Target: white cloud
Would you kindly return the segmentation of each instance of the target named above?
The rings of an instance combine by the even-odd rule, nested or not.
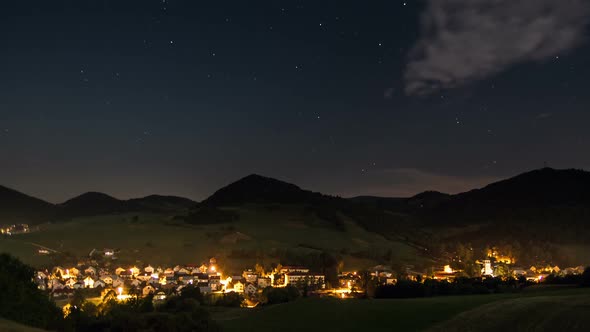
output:
[[[456,87],[500,72],[515,64],[530,61],[541,61],[561,55],[579,45],[585,38],[585,31],[590,13],[590,0],[429,0],[421,21],[422,27],[421,37],[410,53],[405,75],[405,92],[410,95],[422,95],[431,93],[440,89]]]

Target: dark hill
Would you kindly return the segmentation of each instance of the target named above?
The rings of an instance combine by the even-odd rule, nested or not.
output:
[[[214,194],[201,203],[204,205],[217,207],[222,206],[237,206],[247,204],[262,204],[266,203],[275,204],[305,204],[316,203],[326,200],[333,200],[334,198],[302,189],[295,185],[278,180],[254,174],[252,174],[216,191]]]
[[[89,192],[73,198],[63,203],[55,205],[8,188],[0,186],[0,225],[6,224],[23,223],[35,224],[52,221],[59,221],[79,217],[136,212],[169,213],[173,215],[179,213],[184,213],[199,204],[189,199],[173,196],[152,195],[141,198],[126,200],[120,200],[103,193]]]
[[[417,212],[428,220],[437,222],[470,223],[481,221],[492,220],[498,222],[520,220],[534,220],[538,222],[560,221],[567,222],[579,222],[584,220],[590,207],[590,173],[580,170],[558,170],[545,168],[525,173],[508,179],[493,183],[483,188],[451,196],[447,199],[437,200],[427,209],[423,209]]]
[[[198,203],[189,199],[181,197],[173,196],[152,195],[141,198],[127,200],[126,203],[130,209],[133,209],[141,211],[143,210],[155,212],[161,212],[185,210],[195,207]]]
[[[575,169],[559,170],[548,168],[545,168],[524,173],[509,179],[490,184],[483,188],[456,195],[453,200],[460,202],[485,202],[491,204],[501,204],[505,206],[524,207],[522,206],[542,207],[586,204],[590,202],[590,172]]]
[[[276,208],[280,205],[294,205],[302,207],[307,215],[315,217],[323,221],[324,226],[342,231],[346,230],[344,218],[348,218],[367,230],[379,233],[387,237],[404,237],[407,241],[410,233],[415,233],[407,227],[399,217],[374,205],[364,203],[362,199],[346,199],[327,195],[302,189],[298,186],[274,179],[258,175],[249,175],[217,191],[210,197],[201,203],[201,206],[185,219],[197,223],[200,215],[210,216],[219,215],[218,220],[236,220],[236,217],[219,210],[224,207],[236,207],[244,205],[263,205],[267,208]]]
[[[409,212],[416,208],[428,208],[437,206],[451,198],[451,195],[434,191],[427,191],[408,198],[383,197],[367,196],[361,196],[350,198],[352,202],[379,209],[398,212]]]
[[[395,210],[399,208],[405,203],[405,198],[388,197],[368,196],[358,196],[356,197],[349,198],[350,201],[360,204],[371,206],[375,208],[383,209],[388,210],[394,209]]]
[[[41,222],[50,220],[55,212],[55,208],[53,204],[47,202],[27,195],[6,187],[0,186],[0,224],[10,224],[22,222],[24,223],[31,222]]]
[[[197,205],[197,203],[189,199],[173,196],[152,195],[141,198],[122,200],[112,197],[103,193],[93,192],[89,192],[69,200],[64,203],[59,205],[60,211],[60,217],[67,218],[124,213],[134,212],[173,213],[184,212]]]
[[[59,205],[60,211],[60,216],[69,218],[76,217],[120,213],[127,211],[127,206],[124,201],[115,198],[105,194],[96,192],[88,192],[67,201]]]

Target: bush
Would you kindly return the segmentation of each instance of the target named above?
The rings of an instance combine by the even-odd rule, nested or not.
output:
[[[284,303],[295,300],[301,296],[299,290],[293,286],[289,285],[283,288],[278,288],[268,287],[263,290],[260,301],[265,304],[273,304]]]

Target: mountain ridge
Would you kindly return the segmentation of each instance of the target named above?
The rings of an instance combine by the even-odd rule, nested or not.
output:
[[[576,169],[558,169],[544,168],[530,171],[462,193],[451,195],[443,193],[428,191],[406,198],[372,197],[366,196],[347,199],[323,194],[303,189],[296,185],[276,179],[256,174],[251,174],[221,188],[200,203],[182,197],[155,195],[123,200],[98,192],[88,192],[72,198],[60,204],[53,204],[0,185],[0,215],[7,219],[18,221],[41,222],[55,219],[146,210],[160,212],[171,212],[190,209],[200,205],[215,208],[226,206],[238,206],[246,204],[301,204],[325,208],[350,210],[348,202],[372,208],[415,217],[427,223],[436,221],[445,223],[452,219],[461,219],[468,222],[475,220],[522,210],[538,209],[545,210],[555,207],[570,207],[575,208],[590,205],[590,172]]]

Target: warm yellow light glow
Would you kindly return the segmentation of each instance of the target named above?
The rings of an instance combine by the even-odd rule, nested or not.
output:
[[[210,266],[212,267],[210,268],[212,272],[215,272],[216,271],[216,267],[213,265],[214,266]]]
[[[117,291],[120,297],[121,294],[122,296],[123,290],[123,288],[122,287],[118,287],[117,290]]]

